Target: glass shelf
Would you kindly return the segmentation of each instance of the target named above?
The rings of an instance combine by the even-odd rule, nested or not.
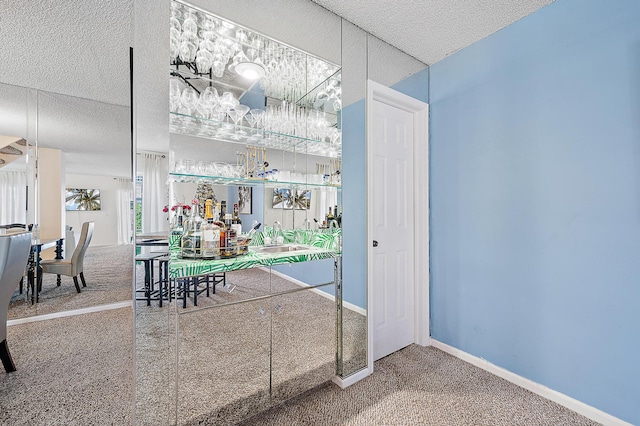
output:
[[[188,135],[209,139],[246,145],[250,145],[291,152],[334,158],[342,157],[341,141],[335,143],[306,138],[301,136],[289,135],[225,122],[170,112],[170,132]]]
[[[195,183],[204,180],[216,185],[260,186],[270,188],[293,187],[326,188],[332,188],[341,189],[341,185],[337,184],[322,183],[322,184],[302,182],[268,180],[255,178],[241,178],[193,174],[177,173],[173,172],[169,174],[171,180],[175,182],[190,183]]]

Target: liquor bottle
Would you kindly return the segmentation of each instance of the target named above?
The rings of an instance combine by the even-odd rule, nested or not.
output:
[[[201,235],[201,227],[204,223],[204,221],[200,214],[200,210],[198,205],[197,203],[193,203],[191,207],[191,217],[192,225],[194,228],[195,232],[199,235]]]
[[[221,203],[216,203],[216,210],[214,213],[214,218],[216,218],[214,222],[220,229],[220,238],[219,243],[220,253],[222,256],[222,251],[226,244],[226,227],[223,221],[221,214]]]
[[[220,218],[222,222],[226,216],[227,212],[227,205],[225,200],[222,200],[220,204],[221,204],[220,214],[221,214]]]
[[[181,206],[177,206],[179,207],[175,207],[176,211],[176,213],[172,221],[172,234],[175,235],[182,235],[184,231],[183,211],[183,207]]]
[[[337,218],[338,224],[338,225],[341,229],[342,225],[341,223],[342,221],[342,206],[340,206],[340,210],[339,214]]]
[[[185,229],[181,238],[181,258],[202,258],[202,243],[200,226],[202,222],[195,208],[191,210],[191,215],[185,224]]]
[[[327,226],[330,226],[330,223],[334,218],[332,207],[329,207],[329,212],[326,217],[326,222]]]
[[[214,222],[212,200],[208,198],[205,203],[205,222],[202,226],[203,244],[202,254],[204,259],[215,259],[220,257],[220,234],[221,230],[219,226]]]
[[[238,215],[239,209],[238,204],[234,204],[234,211],[232,219],[232,228],[236,231],[236,235],[239,236],[242,234],[242,222]]]
[[[225,243],[224,247],[221,247],[221,258],[228,258],[233,257],[237,255],[237,236],[235,231],[232,227],[232,214],[225,214]]]

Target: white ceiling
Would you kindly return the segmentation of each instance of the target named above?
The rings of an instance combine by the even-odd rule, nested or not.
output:
[[[321,6],[341,16],[382,40],[411,55],[426,64],[430,65],[457,51],[478,41],[552,2],[553,0],[375,0],[311,0]]]

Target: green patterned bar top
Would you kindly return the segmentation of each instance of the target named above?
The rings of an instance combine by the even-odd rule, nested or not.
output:
[[[214,273],[228,272],[262,266],[270,266],[283,264],[296,263],[333,258],[341,256],[340,241],[341,229],[315,231],[293,230],[279,232],[284,238],[284,245],[292,245],[305,248],[300,250],[280,252],[261,252],[265,235],[275,236],[273,230],[267,227],[265,232],[255,234],[247,253],[233,258],[210,260],[183,259],[179,258],[179,236],[172,235],[170,239],[171,257],[169,264],[169,274],[171,278],[183,278]]]

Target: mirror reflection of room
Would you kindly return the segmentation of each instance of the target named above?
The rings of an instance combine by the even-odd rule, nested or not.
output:
[[[3,85],[4,105],[22,104],[20,117],[3,114],[2,129],[21,127],[19,136],[2,140],[0,172],[0,190],[4,198],[0,208],[0,227],[5,233],[32,232],[32,247],[24,278],[12,296],[8,312],[9,319],[123,303],[131,298],[130,286],[132,269],[129,260],[132,247],[132,196],[130,174],[130,155],[129,108],[70,96]]]

